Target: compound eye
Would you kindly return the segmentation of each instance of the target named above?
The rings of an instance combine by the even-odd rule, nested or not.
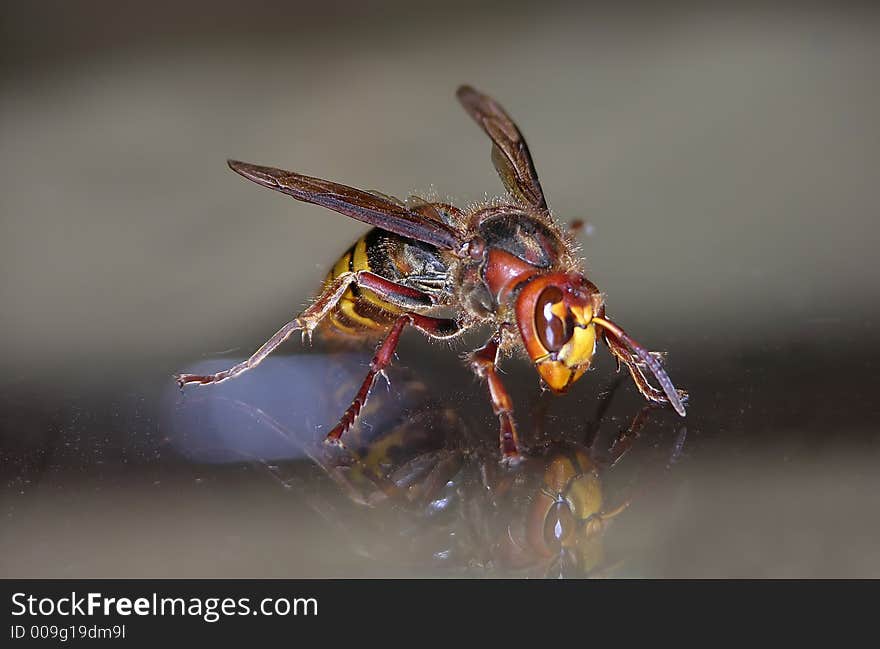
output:
[[[540,341],[544,348],[550,352],[559,352],[572,336],[574,327],[573,319],[564,303],[563,292],[557,287],[551,286],[544,289],[539,296],[536,304],[535,317],[536,330]]]

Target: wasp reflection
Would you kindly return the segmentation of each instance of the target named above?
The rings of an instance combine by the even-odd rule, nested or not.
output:
[[[276,360],[274,371],[286,374],[286,381],[254,372],[264,387],[274,386],[275,393],[239,382],[232,393],[212,392],[204,398],[175,406],[176,431],[189,433],[177,437],[177,448],[200,461],[256,460],[272,476],[304,498],[357,554],[386,565],[470,575],[557,577],[612,576],[625,559],[607,548],[606,532],[647,486],[641,470],[647,462],[664,468],[679,457],[684,440],[683,427],[675,440],[641,444],[650,435],[651,407],[642,408],[623,426],[606,416],[617,384],[600,400],[596,413],[574,433],[562,434],[547,425],[546,399],[537,406],[535,431],[523,438],[528,443],[523,461],[514,469],[500,465],[495,447],[483,433],[490,422],[470,415],[454,398],[440,397],[401,370],[392,373],[390,390],[377,390],[345,450],[322,444],[321,427],[335,416],[336,401],[346,399],[348,383],[356,381],[362,366],[355,356],[341,356],[329,364],[326,357],[307,355]],[[315,473],[302,471],[302,457],[309,457],[334,483],[332,490],[316,485]],[[308,376],[307,387],[277,394],[279,385],[290,385],[295,376]]]

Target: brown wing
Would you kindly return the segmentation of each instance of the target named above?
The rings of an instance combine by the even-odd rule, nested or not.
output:
[[[460,86],[456,94],[465,109],[493,141],[492,160],[508,192],[532,206],[545,211],[547,206],[530,153],[524,138],[515,124],[500,105],[490,97],[480,93],[470,86]]]
[[[266,187],[289,195],[299,200],[322,206],[381,229],[444,249],[457,250],[462,244],[462,239],[454,229],[442,223],[424,217],[409,210],[385,197],[329,181],[311,177],[280,169],[255,165],[229,159],[230,168],[244,177]]]

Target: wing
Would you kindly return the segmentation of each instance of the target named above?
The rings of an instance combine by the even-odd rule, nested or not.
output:
[[[255,165],[229,159],[230,168],[244,177],[266,187],[289,195],[299,200],[325,207],[378,228],[432,245],[442,249],[458,250],[463,242],[458,233],[451,227],[415,213],[385,197],[336,183],[275,168]]]
[[[460,87],[456,94],[466,111],[478,123],[493,142],[492,160],[508,192],[536,208],[546,211],[547,205],[527,144],[516,125],[496,101],[466,85]]]
[[[466,217],[462,211],[449,203],[430,202],[420,196],[410,195],[407,200],[407,209],[429,219],[441,222],[451,227],[455,228],[456,224],[464,222]]]

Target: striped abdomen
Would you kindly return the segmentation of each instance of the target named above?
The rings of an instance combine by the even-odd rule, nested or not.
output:
[[[378,229],[372,229],[363,236],[339,258],[325,279],[324,289],[339,275],[348,272],[369,271],[395,282],[438,296],[445,291],[447,269],[436,248]],[[359,338],[375,336],[386,332],[404,310],[399,306],[388,302],[369,289],[352,285],[325,319],[325,331]]]

